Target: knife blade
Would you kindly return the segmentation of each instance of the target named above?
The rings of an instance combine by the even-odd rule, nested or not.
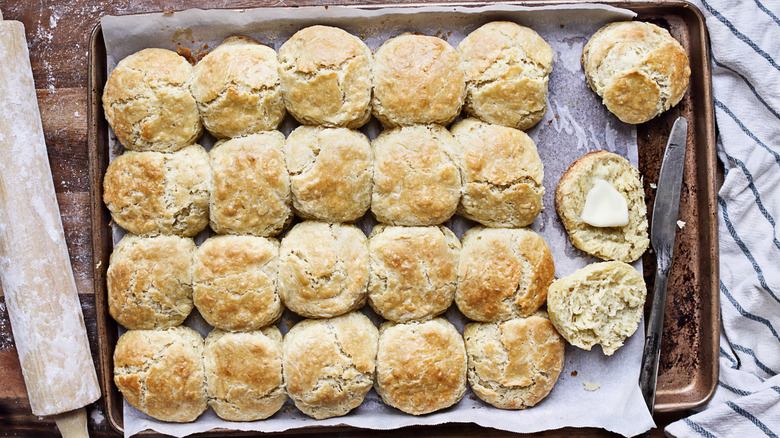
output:
[[[678,226],[679,200],[682,183],[687,139],[688,124],[686,118],[678,117],[673,125],[665,151],[659,174],[651,225],[651,244],[656,254],[657,264],[652,305],[647,327],[647,334],[644,347],[639,380],[639,385],[648,408],[653,414],[661,342],[669,273],[673,256],[675,239]]]

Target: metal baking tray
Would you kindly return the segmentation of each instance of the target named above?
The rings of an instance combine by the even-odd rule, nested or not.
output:
[[[670,278],[655,408],[656,412],[675,412],[695,407],[709,400],[717,383],[720,320],[718,283],[717,184],[718,176],[708,34],[702,14],[694,5],[681,1],[636,1],[632,2],[602,2],[637,12],[637,20],[651,22],[667,29],[688,51],[692,72],[689,90],[677,106],[659,117],[637,126],[640,171],[643,176],[648,212],[652,211],[655,195],[655,186],[668,134],[677,116],[687,117],[691,128],[688,133],[685,171],[681,195],[680,218],[686,224],[678,233]],[[109,316],[106,289],[106,272],[112,248],[111,217],[102,200],[103,177],[109,161],[108,128],[102,109],[101,97],[107,77],[106,54],[100,24],[91,33],[88,58],[89,80],[88,137],[94,269],[99,357],[99,376],[104,395],[106,416],[111,426],[119,432],[123,430],[122,397],[113,382],[113,350],[118,337],[116,322]],[[648,250],[643,259],[645,280],[652,295],[655,267],[655,256]],[[574,1],[552,2],[538,1],[510,2],[527,7],[581,3]],[[351,5],[371,8],[392,7],[405,8],[419,6],[411,4]],[[445,3],[449,6],[484,6],[486,2]]]

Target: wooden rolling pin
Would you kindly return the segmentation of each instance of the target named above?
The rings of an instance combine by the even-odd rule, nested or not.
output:
[[[85,406],[101,396],[87,338],[83,317],[63,230],[50,169],[23,25],[17,21],[3,21],[0,11],[0,279],[33,414],[41,416],[54,415],[62,436],[87,436]]]

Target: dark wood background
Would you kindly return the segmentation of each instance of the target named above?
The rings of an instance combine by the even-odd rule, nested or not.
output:
[[[25,26],[26,34],[52,171],[66,236],[93,353],[97,351],[90,226],[89,166],[87,151],[87,55],[89,35],[102,15],[113,14],[119,15],[200,7],[237,8],[248,7],[359,3],[377,3],[371,0],[341,2],[329,0],[271,0],[251,1],[229,0],[172,0],[164,2],[151,0],[0,0],[0,8],[5,19],[21,21]],[[14,343],[3,295],[0,288],[0,435],[38,437],[59,435],[52,419],[32,416]],[[386,432],[338,431],[337,436],[361,436],[367,434],[377,437],[420,435],[444,437],[461,436],[508,436],[513,434],[471,425],[448,425],[433,427],[415,427]],[[117,437],[104,418],[102,400],[88,406],[90,431],[93,437]],[[613,436],[608,433],[592,428],[542,433],[537,436]],[[655,417],[659,425],[667,424],[683,415],[675,414]],[[419,0],[382,0],[381,3],[397,2],[419,3]],[[651,436],[663,436],[662,429],[655,429]]]

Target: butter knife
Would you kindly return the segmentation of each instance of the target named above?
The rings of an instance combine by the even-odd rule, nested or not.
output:
[[[651,244],[656,254],[657,264],[654,286],[653,300],[649,317],[639,380],[639,386],[649,411],[653,414],[666,299],[668,278],[673,256],[678,217],[680,193],[682,183],[688,125],[686,118],[679,117],[673,125],[665,151],[659,174],[651,226]]]

